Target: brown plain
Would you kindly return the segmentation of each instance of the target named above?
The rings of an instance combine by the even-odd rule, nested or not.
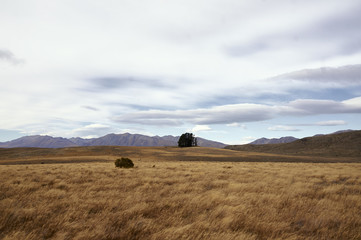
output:
[[[208,148],[194,148],[182,149],[171,147],[148,148],[144,147],[86,147],[82,148],[50,149],[25,148],[19,149],[0,149],[0,214],[0,239],[223,239],[361,239],[361,165],[359,159],[348,157],[316,156],[291,156],[269,153],[257,153]],[[118,157],[130,157],[136,166],[132,169],[118,169],[114,167],[114,160]]]

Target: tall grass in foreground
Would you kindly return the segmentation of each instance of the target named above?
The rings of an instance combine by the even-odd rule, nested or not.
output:
[[[137,169],[116,169],[113,162],[107,163],[24,165],[0,166],[0,239],[223,239],[361,239],[361,164],[309,164],[287,163],[238,163],[194,162],[136,162]]]

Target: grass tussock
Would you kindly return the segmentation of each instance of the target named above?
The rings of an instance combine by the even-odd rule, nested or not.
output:
[[[136,162],[137,167],[132,169],[116,169],[113,162],[109,163],[16,165],[0,166],[0,239],[361,239],[361,164],[265,163],[171,162]]]

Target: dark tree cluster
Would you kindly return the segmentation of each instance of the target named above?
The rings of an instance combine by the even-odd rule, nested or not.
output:
[[[185,133],[181,135],[178,141],[178,146],[181,147],[188,147],[197,146],[197,140],[193,135],[193,133]]]

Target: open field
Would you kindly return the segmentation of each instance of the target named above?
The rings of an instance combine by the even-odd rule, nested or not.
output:
[[[115,169],[113,160],[115,152],[94,151],[92,156],[85,156],[89,150],[75,149],[59,149],[57,153],[36,149],[26,151],[41,151],[32,156],[29,152],[28,160],[31,164],[0,165],[0,239],[361,239],[361,163],[292,163],[270,162],[236,162],[196,161],[197,156],[201,161],[208,157],[217,156],[221,159],[233,156],[230,150],[225,151],[223,156],[216,150],[208,149],[209,156],[203,155],[196,149],[185,150],[174,148],[165,153],[162,149],[145,148],[139,152],[128,148],[128,154],[122,151],[122,156],[133,158],[136,167],[132,169]],[[11,154],[1,159],[2,163],[20,163]],[[34,164],[36,154],[43,162],[53,154],[46,164]],[[98,160],[104,162],[76,162],[77,158],[84,160]],[[78,155],[72,157],[69,151],[78,151]],[[189,157],[194,161],[176,161]],[[68,162],[68,164],[55,163],[59,160]],[[17,152],[24,155],[25,150]]]
[[[120,156],[124,156],[143,161],[216,161],[229,162],[286,162],[335,163],[339,162],[344,163],[361,163],[361,156],[336,157],[330,156],[315,156],[293,155],[288,155],[276,153],[269,153],[246,151],[238,151],[226,149],[222,149],[201,147],[190,148],[166,147],[133,147],[111,146],[96,146],[94,147],[76,147],[55,149],[45,148],[0,148],[0,164],[60,163],[91,162],[107,162]]]

